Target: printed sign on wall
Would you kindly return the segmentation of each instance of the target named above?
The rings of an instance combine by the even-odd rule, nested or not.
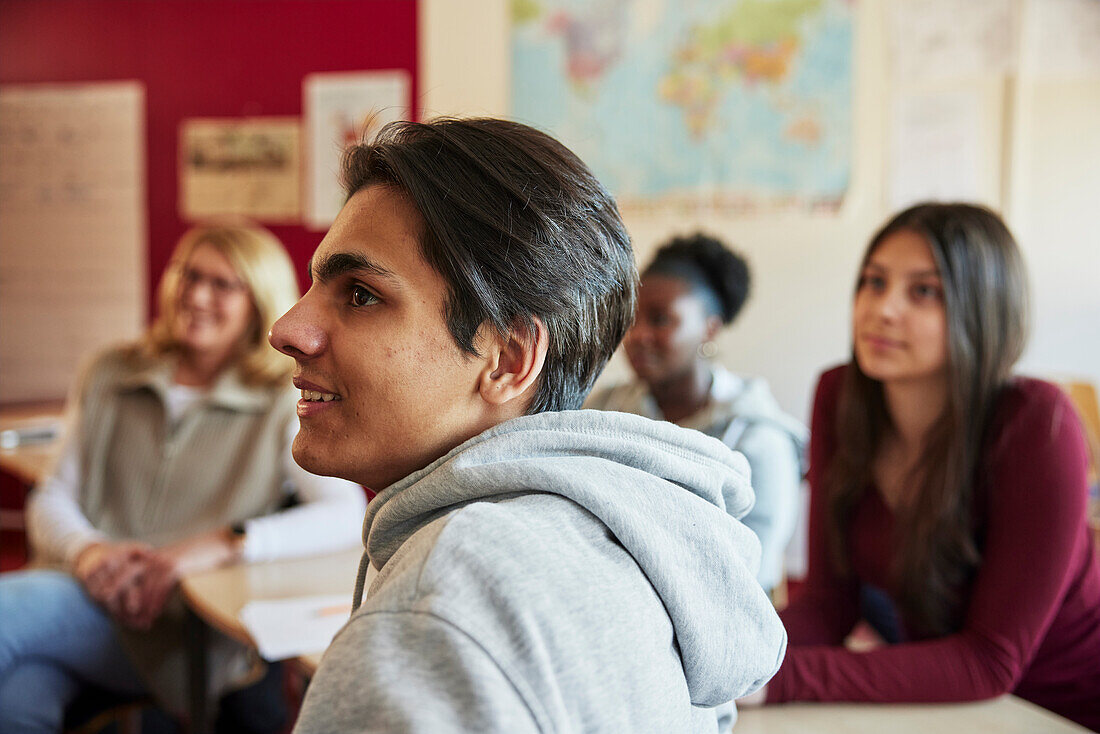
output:
[[[266,222],[298,222],[301,213],[299,124],[297,118],[248,118],[230,119],[196,118],[183,122],[180,132],[180,210],[182,218],[194,220],[221,215],[239,215]]]

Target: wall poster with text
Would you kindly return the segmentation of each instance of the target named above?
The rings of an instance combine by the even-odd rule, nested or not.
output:
[[[182,217],[190,221],[225,215],[239,215],[263,222],[296,223],[301,215],[300,139],[298,118],[193,118],[182,123],[179,136],[180,160],[179,208]]]

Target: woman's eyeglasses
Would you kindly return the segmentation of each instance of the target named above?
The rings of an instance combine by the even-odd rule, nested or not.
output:
[[[239,280],[231,280],[217,276],[212,276],[189,267],[184,267],[181,272],[181,285],[184,291],[188,291],[204,283],[210,286],[212,293],[219,298],[223,298],[246,289],[246,285]]]

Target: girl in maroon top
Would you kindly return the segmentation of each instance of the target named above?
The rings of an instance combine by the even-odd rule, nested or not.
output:
[[[1013,693],[1100,731],[1100,568],[1087,526],[1086,446],[1073,406],[1055,386],[1009,374],[1025,343],[1026,285],[1020,254],[1005,224],[989,210],[961,204],[924,204],[899,213],[871,241],[862,264],[853,309],[853,360],[822,375],[814,402],[809,479],[812,487],[808,576],[804,591],[782,615],[790,636],[785,662],[766,690],[767,701],[939,702],[972,700]],[[846,649],[842,643],[859,619],[867,620],[887,643],[864,653]]]

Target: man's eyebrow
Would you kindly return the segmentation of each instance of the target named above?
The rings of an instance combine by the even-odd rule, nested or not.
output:
[[[350,272],[366,273],[380,277],[390,279],[396,278],[393,273],[364,256],[358,253],[348,252],[337,252],[326,256],[317,261],[311,256],[308,267],[313,279],[323,282],[330,280]]]

